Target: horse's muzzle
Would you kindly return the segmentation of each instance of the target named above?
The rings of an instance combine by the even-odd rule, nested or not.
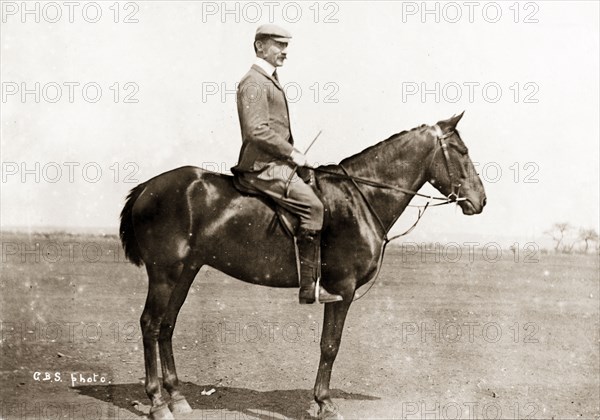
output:
[[[459,205],[465,215],[471,215],[480,214],[483,210],[483,209],[486,204],[487,200],[485,196],[482,199],[480,204],[474,204],[470,199],[462,200],[464,201],[459,201]]]

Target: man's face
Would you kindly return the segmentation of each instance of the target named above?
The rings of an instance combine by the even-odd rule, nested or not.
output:
[[[268,39],[263,41],[258,42],[257,49],[258,56],[268,62],[272,65],[276,67],[282,66],[287,56],[287,49],[288,43],[276,41],[272,39]]]

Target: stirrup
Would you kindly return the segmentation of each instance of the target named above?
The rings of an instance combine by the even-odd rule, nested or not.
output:
[[[320,278],[318,278],[314,286],[314,298],[311,302],[307,299],[300,299],[299,302],[301,304],[324,303],[332,303],[336,302],[343,301],[343,299],[340,295],[331,294],[324,289],[320,284]],[[320,300],[321,290],[327,299],[324,300]]]

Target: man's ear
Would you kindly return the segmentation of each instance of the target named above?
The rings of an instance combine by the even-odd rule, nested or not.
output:
[[[264,45],[263,41],[259,39],[254,42],[254,45],[256,52],[262,52],[263,50]]]

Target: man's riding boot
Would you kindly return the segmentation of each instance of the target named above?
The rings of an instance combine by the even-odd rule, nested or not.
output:
[[[298,231],[297,242],[300,259],[300,280],[299,303],[306,304],[314,303],[316,299],[320,303],[327,303],[341,301],[343,300],[341,296],[328,293],[322,286],[317,287],[318,281],[320,274],[320,231],[311,230],[300,228]]]

